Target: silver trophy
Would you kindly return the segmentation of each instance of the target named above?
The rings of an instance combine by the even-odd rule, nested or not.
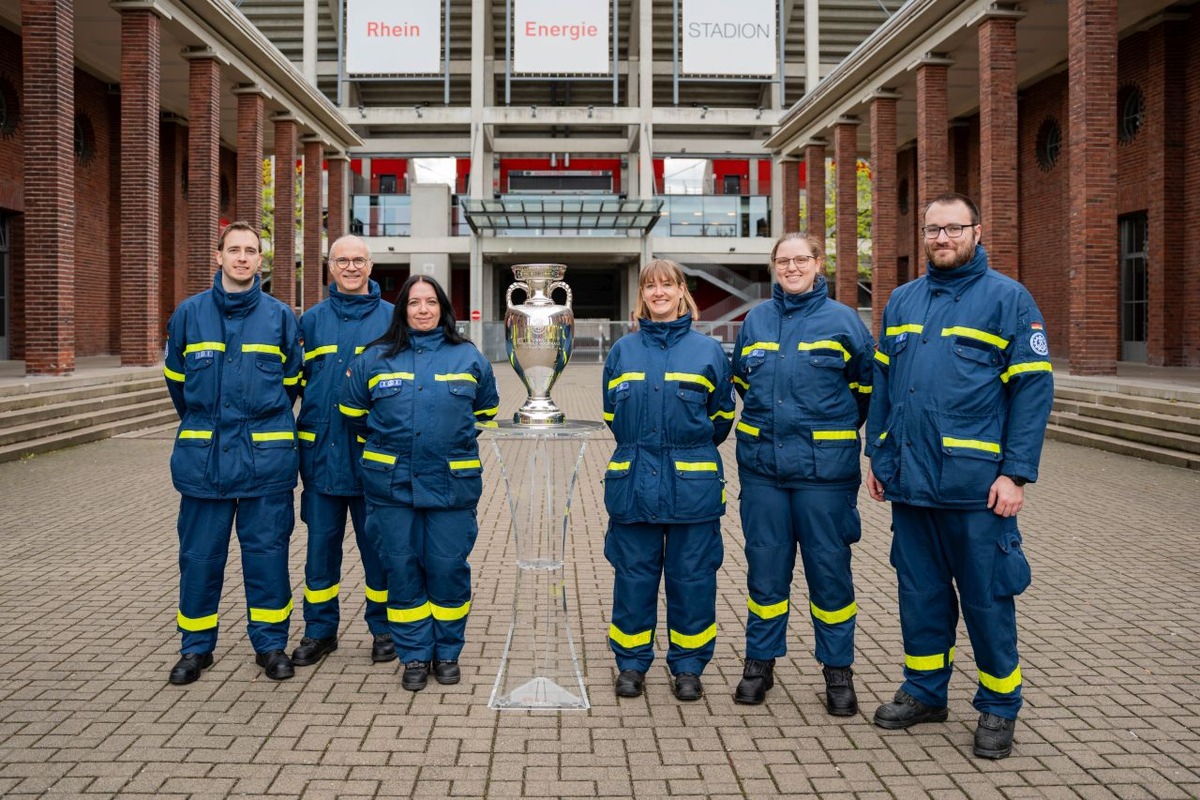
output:
[[[525,426],[558,425],[565,422],[565,416],[550,398],[550,390],[568,362],[573,348],[574,319],[571,288],[562,280],[567,266],[560,264],[526,264],[512,266],[516,281],[507,289],[505,322],[508,359],[527,389],[528,399],[513,416],[514,424]],[[556,305],[550,294],[560,287],[566,294],[566,305]],[[525,291],[528,299],[520,305],[513,305],[512,294],[517,288]]]

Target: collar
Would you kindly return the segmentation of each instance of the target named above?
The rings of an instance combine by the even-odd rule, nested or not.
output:
[[[926,275],[930,283],[940,288],[958,291],[964,288],[988,270],[988,259],[986,251],[982,245],[977,244],[972,259],[965,264],[950,270],[938,269],[928,262]]]
[[[222,283],[222,272],[218,269],[214,277],[212,293],[215,302],[220,312],[241,317],[255,308],[261,296],[261,275],[255,275],[253,285],[245,292],[230,293],[225,290]]]
[[[381,297],[381,290],[379,284],[373,280],[369,280],[367,294],[347,294],[338,290],[335,283],[329,286],[329,294],[332,307],[339,315],[356,319],[362,319],[369,315],[379,304]]]
[[[780,283],[774,283],[772,290],[772,300],[776,305],[781,313],[804,312],[810,312],[828,300],[828,291],[826,278],[822,275],[817,275],[812,288],[807,292],[796,294],[786,292]]]
[[[644,335],[644,341],[648,344],[671,346],[678,342],[690,331],[692,323],[692,317],[690,313],[686,313],[675,320],[664,322],[656,322],[644,318],[639,321],[639,331]]]
[[[422,348],[435,349],[441,346],[445,341],[444,330],[442,326],[438,326],[433,329],[428,331],[418,331],[408,327],[409,340],[411,349]]]

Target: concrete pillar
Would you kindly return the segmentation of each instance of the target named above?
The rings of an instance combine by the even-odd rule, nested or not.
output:
[[[949,173],[948,122],[948,70],[951,60],[931,54],[923,60],[917,71],[918,206],[916,213],[918,225],[922,224],[925,209],[932,199],[950,189]]]
[[[1068,0],[1069,123],[1068,127],[1069,203],[1071,225],[1068,268],[1070,295],[1069,363],[1073,375],[1114,375],[1119,351],[1117,246],[1115,101],[1117,88],[1117,0]],[[1051,342],[1056,354],[1062,352],[1062,343]]]
[[[980,195],[978,199],[982,218],[982,229],[991,267],[1012,277],[1018,277],[1019,246],[1018,127],[1016,25],[1019,15],[1005,10],[995,10],[980,23],[978,34],[980,73]]]
[[[814,140],[805,146],[806,194],[807,232],[823,243],[826,239],[825,207],[826,203],[826,142],[822,140]]]
[[[297,307],[295,266],[296,261],[295,242],[295,202],[296,168],[298,133],[296,120],[288,116],[274,117],[274,152],[275,156],[274,193],[274,213],[272,238],[273,260],[272,294],[278,299],[290,306]]]
[[[236,196],[237,218],[246,221],[257,230],[262,230],[263,202],[263,176],[264,98],[258,86],[245,86],[234,91],[238,98],[237,121],[237,192]]]
[[[899,213],[898,209],[897,140],[896,118],[898,93],[882,90],[875,93],[870,106],[872,186],[872,330],[876,337],[880,337],[882,313],[893,291],[898,284],[897,270]]]
[[[327,156],[328,184],[327,236],[329,245],[348,232],[347,219],[349,157],[343,153],[334,153]]]
[[[299,304],[302,309],[307,310],[322,300],[325,283],[323,264],[323,204],[321,195],[322,181],[323,148],[321,140],[315,137],[304,137],[303,142],[303,201],[302,234],[303,247],[302,262],[302,296]]]
[[[857,251],[857,131],[859,120],[849,117],[841,117],[835,126],[834,140],[836,169],[835,177],[836,181],[835,215],[836,221],[836,270],[835,275],[836,299],[852,308],[858,308],[857,273],[858,264]]]
[[[188,209],[188,244],[187,289],[189,296],[210,288],[216,267],[214,254],[219,233],[219,142],[220,102],[219,93],[220,67],[214,53],[206,48],[184,54],[189,61],[189,104],[187,197]]]
[[[449,236],[449,228],[451,193],[449,187],[443,184],[416,184],[411,187],[411,239],[428,241]],[[413,252],[411,256],[410,275],[423,274],[435,278],[449,295],[451,276],[449,255],[445,253]]]
[[[120,244],[120,262],[124,265],[141,264],[141,269],[123,270],[119,285],[121,310],[120,345],[122,366],[152,366],[162,357],[164,334],[159,324],[161,261],[160,180],[160,55],[161,31],[159,15],[148,9],[121,9],[121,81]]]
[[[75,313],[74,92],[74,47],[72,3],[68,0],[21,0],[21,16],[23,88],[24,261],[25,366],[27,374],[71,374],[75,367]]]

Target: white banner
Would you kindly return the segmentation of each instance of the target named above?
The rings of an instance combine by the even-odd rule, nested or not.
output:
[[[610,0],[514,0],[513,39],[515,73],[584,74],[611,74],[612,68],[609,42]]]
[[[350,75],[391,74],[442,74],[441,46],[442,42],[442,0],[346,0],[346,34],[345,38],[346,72]]]
[[[777,56],[777,13],[776,0],[683,0],[682,25],[682,73],[689,74],[744,76],[772,76],[776,74]]]

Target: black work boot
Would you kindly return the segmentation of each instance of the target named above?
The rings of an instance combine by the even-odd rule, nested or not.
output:
[[[734,697],[736,703],[754,705],[765,702],[766,692],[774,686],[773,669],[776,659],[766,660],[746,659],[744,667],[743,676],[736,689]]]
[[[435,679],[439,684],[446,685],[453,685],[459,683],[461,676],[461,670],[456,660],[435,660],[433,666]]]
[[[292,678],[295,674],[292,661],[283,650],[276,650],[256,654],[256,664],[264,669],[266,677],[273,680],[284,680]]]
[[[209,653],[192,653],[183,655],[170,671],[169,682],[175,685],[186,685],[196,681],[201,675],[202,670],[211,667],[213,663],[213,654]]]
[[[291,659],[294,666],[309,666],[317,663],[327,654],[336,650],[338,645],[336,636],[324,638],[306,637],[302,638],[300,645],[294,650]]]
[[[975,755],[983,758],[996,759],[1005,758],[1011,754],[1016,720],[1006,719],[984,711],[980,716],[975,734],[973,751]]]
[[[675,676],[673,692],[676,698],[681,701],[690,702],[699,700],[703,695],[703,690],[702,683],[699,676],[693,673],[681,673]]]
[[[834,667],[824,666],[823,670],[826,686],[826,705],[828,713],[834,716],[851,716],[857,713],[858,708],[856,695],[853,683],[853,670],[849,667]]]
[[[629,698],[641,696],[643,692],[645,673],[637,670],[629,669],[620,672],[615,682],[615,696]]]
[[[430,666],[430,661],[413,661],[406,663],[401,682],[404,689],[415,692],[423,690],[427,685]]]
[[[378,663],[383,663],[392,661],[396,659],[396,653],[393,639],[390,633],[373,635],[371,657],[373,662]]]
[[[874,715],[874,725],[888,730],[904,729],[916,724],[928,722],[944,722],[948,717],[947,707],[933,707],[918,701],[902,689],[896,692],[892,702],[879,706]]]

